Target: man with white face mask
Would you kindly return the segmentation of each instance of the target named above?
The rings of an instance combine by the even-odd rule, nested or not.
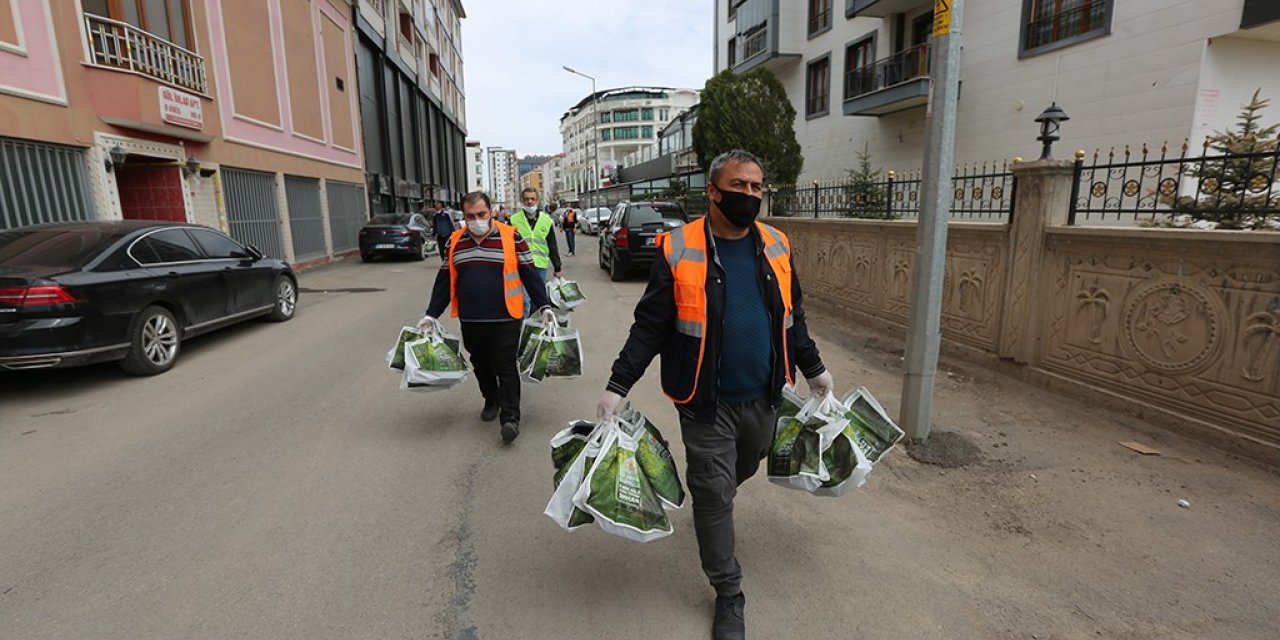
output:
[[[550,266],[555,277],[561,277],[561,261],[554,232],[555,222],[551,215],[538,209],[538,190],[529,187],[522,190],[521,195],[522,209],[513,214],[511,223],[521,235],[528,242],[535,267],[540,271],[545,281]]]
[[[519,435],[521,385],[516,365],[518,341],[526,302],[526,293],[547,324],[554,321],[543,278],[535,267],[528,243],[511,226],[495,222],[490,209],[491,203],[487,194],[478,191],[467,194],[462,201],[465,227],[454,232],[450,240],[449,251],[438,273],[426,313],[419,326],[425,326],[451,306],[453,316],[460,318],[464,345],[469,354],[474,373],[485,401],[480,418],[487,422],[501,417],[501,437],[508,444]]]

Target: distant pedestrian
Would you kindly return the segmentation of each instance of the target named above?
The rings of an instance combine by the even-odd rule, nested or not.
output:
[[[578,229],[577,210],[570,208],[564,214],[561,225],[565,237],[569,257],[575,255],[576,251],[576,233]]]
[[[465,227],[452,233],[449,251],[437,275],[425,317],[419,323],[424,327],[451,306],[453,316],[460,318],[463,341],[484,400],[480,418],[487,422],[500,417],[502,440],[509,443],[519,436],[521,383],[516,365],[518,343],[527,296],[548,324],[555,321],[543,279],[535,267],[528,243],[510,226],[494,222],[488,195],[479,191],[466,194],[462,203]]]
[[[562,267],[555,236],[553,232],[554,222],[551,215],[538,209],[538,191],[531,187],[521,190],[522,210],[513,215],[511,223],[529,245],[534,265],[545,282],[548,274],[548,268],[552,268],[552,275],[557,278],[561,276]]]
[[[764,175],[760,159],[744,151],[729,151],[712,160],[707,185],[710,214],[658,237],[660,257],[651,272],[648,287],[634,310],[635,319],[597,408],[599,420],[615,414],[623,398],[660,353],[663,391],[675,401],[686,451],[687,478],[702,569],[717,593],[712,636],[719,640],[745,639],[744,597],[741,590],[742,569],[735,556],[734,501],[738,486],[755,474],[771,443],[782,386],[794,381],[796,367],[805,375],[811,394],[832,393],[834,385],[806,328],[800,286],[787,237],[777,229],[756,221],[762,197]]]
[[[432,231],[435,237],[440,256],[443,260],[447,255],[450,237],[457,228],[449,211],[445,209],[440,201],[436,200],[432,202],[431,217]]]

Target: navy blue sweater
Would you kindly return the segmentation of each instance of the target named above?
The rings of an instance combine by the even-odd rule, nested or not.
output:
[[[723,402],[740,403],[768,397],[772,368],[770,319],[760,286],[759,266],[754,239],[750,235],[736,240],[715,237],[716,256],[725,273],[725,310],[723,318],[723,342],[731,347],[722,351],[720,358],[719,397]]]

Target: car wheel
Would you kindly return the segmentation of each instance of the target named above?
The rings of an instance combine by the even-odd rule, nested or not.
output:
[[[598,252],[598,262],[600,269],[604,270],[608,268],[605,262],[604,257],[604,248],[602,244]]]
[[[417,250],[414,255],[414,261],[423,261],[427,258],[426,251],[426,243],[422,241],[418,246]]]
[[[120,363],[122,369],[132,375],[148,376],[162,373],[172,368],[180,349],[181,331],[172,313],[163,307],[149,306],[136,316],[130,326],[130,348],[128,354]]]
[[[275,305],[267,319],[272,322],[281,322],[289,320],[295,315],[298,297],[296,285],[293,279],[286,275],[282,275],[277,277],[275,289],[276,295]]]
[[[624,280],[627,276],[627,272],[620,263],[618,258],[615,254],[609,265],[609,271],[610,281],[617,282]]]
[[[367,263],[372,262],[373,258],[372,254],[365,253],[361,253],[361,258],[362,262]]]

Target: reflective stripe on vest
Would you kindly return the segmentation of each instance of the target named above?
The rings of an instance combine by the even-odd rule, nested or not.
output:
[[[697,390],[706,343],[707,306],[706,283],[708,273],[706,217],[661,235],[658,242],[673,276],[676,313],[675,328],[680,334],[699,339],[699,353],[693,388],[687,398],[670,398],[678,404],[685,404],[692,400]],[[792,310],[792,287],[789,242],[783,233],[772,227],[757,222],[757,227],[762,238],[764,254],[772,269],[784,308],[782,340],[785,374],[788,382],[794,384],[787,347],[787,330],[793,325]]]
[[[553,227],[554,223],[549,215],[539,212],[536,223],[531,229],[528,220],[528,216],[522,212],[512,218],[512,224],[529,246],[530,251],[535,267],[543,270],[550,265],[550,256],[547,238]]]
[[[515,231],[512,227],[502,224],[493,224],[500,237],[503,253],[503,284],[505,307],[513,319],[524,318],[524,291],[518,270],[515,240]],[[448,265],[450,273],[451,314],[454,318],[459,316],[457,292],[458,272],[454,259],[456,247],[466,232],[465,228],[453,231],[448,250]]]

